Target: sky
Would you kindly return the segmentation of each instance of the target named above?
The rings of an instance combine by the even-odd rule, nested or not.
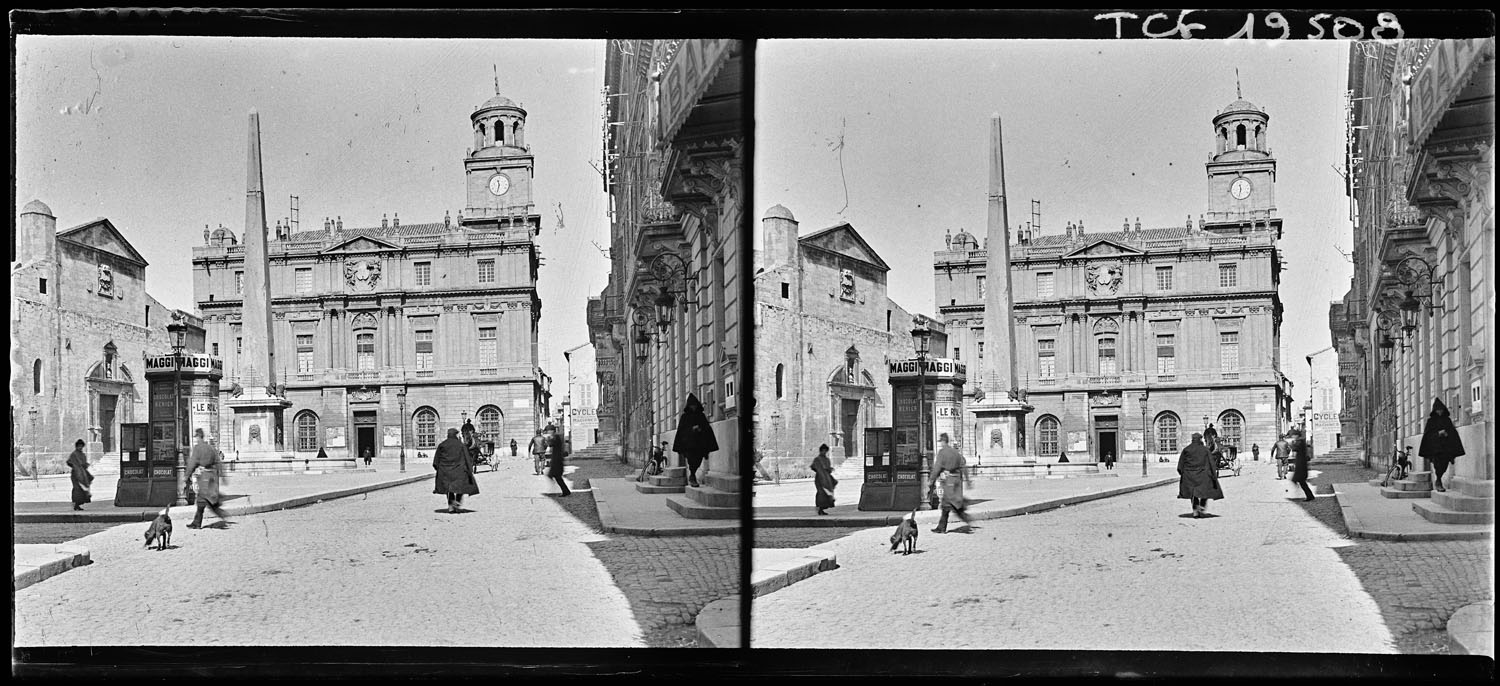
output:
[[[1041,200],[1042,234],[1063,234],[1066,224],[1082,222],[1089,234],[1119,230],[1127,218],[1147,228],[1178,226],[1208,210],[1206,163],[1214,148],[1213,116],[1236,99],[1236,68],[1242,96],[1269,114],[1268,143],[1277,162],[1276,201],[1284,226],[1282,370],[1293,382],[1297,406],[1308,397],[1309,371],[1305,356],[1329,346],[1328,303],[1343,298],[1352,275],[1352,227],[1342,177],[1348,42],[1341,41],[761,40],[757,48],[755,196],[757,220],[778,203],[791,210],[804,234],[849,221],[890,266],[888,294],[909,312],[934,315],[933,251],[942,250],[944,231],[984,234],[987,219],[988,125],[993,112],[1002,116],[1009,220],[1013,228],[1029,221],[1032,199]]]
[[[543,367],[559,386],[568,372],[561,352],[589,341],[584,304],[606,284],[609,262],[595,244],[608,248],[608,200],[594,167],[601,157],[603,41],[79,36],[20,36],[15,40],[15,209],[36,198],[50,206],[61,230],[106,216],[147,260],[147,291],[167,306],[192,311],[191,247],[201,245],[204,224],[244,233],[248,113],[259,111],[269,227],[289,216],[289,196],[300,196],[300,227],[318,230],[324,217],[342,217],[345,228],[379,227],[382,214],[399,215],[403,224],[441,222],[446,210],[456,216],[465,203],[463,155],[473,143],[469,114],[497,90],[527,110],[526,138],[536,158],[535,202],[542,219],[541,247],[544,261],[537,286],[543,303],[540,338]]]

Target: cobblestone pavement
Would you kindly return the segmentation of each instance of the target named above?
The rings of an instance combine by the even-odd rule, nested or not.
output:
[[[629,601],[636,620],[642,628],[648,645],[652,647],[698,647],[694,619],[703,606],[740,591],[740,538],[739,534],[706,536],[650,537],[605,534],[587,544],[597,559],[604,564]],[[567,478],[581,489],[590,478],[617,478],[636,473],[630,467],[611,460],[578,461]],[[572,514],[596,532],[603,531],[590,493],[580,492],[559,501]]]
[[[835,551],[841,568],[813,576],[755,601],[751,617],[756,647],[957,648],[1132,650],[1217,650],[1392,653],[1398,649],[1377,605],[1338,550],[1354,544],[1309,514],[1301,500],[1292,500],[1265,465],[1247,466],[1242,476],[1221,479],[1227,498],[1210,504],[1211,519],[1185,517],[1190,507],[1168,486],[1026,516],[979,522],[970,534],[921,534],[920,555],[890,555],[885,526],[822,545]],[[912,581],[895,594],[886,591],[900,578]]]
[[[447,514],[444,501],[424,482],[300,508],[248,516],[194,531],[179,521],[170,550],[156,551],[141,548],[142,523],[126,524],[79,539],[89,549],[95,562],[14,593],[14,646],[160,645],[615,646],[642,646],[647,644],[628,599],[587,545],[602,538],[541,493],[540,480],[518,464],[478,474],[482,494],[465,499],[469,513]]]
[[[805,548],[822,546],[827,543],[868,529],[868,527],[765,527],[754,530],[755,548]]]
[[[1407,654],[1447,654],[1451,652],[1445,629],[1448,617],[1465,605],[1493,599],[1492,541],[1390,541],[1354,538],[1355,545],[1337,548],[1340,556],[1375,600],[1401,652]],[[1314,465],[1322,473],[1310,480],[1319,492],[1331,489],[1333,484],[1351,484],[1341,488],[1370,488],[1366,481],[1383,476],[1376,470],[1366,469],[1356,464]],[[1334,498],[1320,499],[1308,504],[1308,511],[1340,535],[1347,537],[1347,528]]]
[[[119,522],[86,522],[64,523],[13,523],[13,544],[52,544],[63,543],[118,526]]]

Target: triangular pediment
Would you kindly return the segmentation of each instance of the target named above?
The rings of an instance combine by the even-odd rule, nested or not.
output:
[[[93,248],[100,251],[115,255],[144,266],[148,264],[142,256],[106,218],[99,218],[59,233],[57,238]]]
[[[1107,240],[1098,240],[1091,244],[1067,254],[1063,257],[1107,257],[1125,255],[1131,256],[1144,254],[1140,250]]]
[[[400,250],[399,246],[386,241],[363,235],[358,235],[323,251],[322,254],[356,253],[391,250]]]
[[[873,265],[886,272],[890,268],[850,224],[845,223],[820,230],[799,239],[801,245],[814,247]]]

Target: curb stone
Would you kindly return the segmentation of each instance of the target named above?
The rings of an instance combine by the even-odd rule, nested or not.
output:
[[[715,648],[741,648],[740,596],[736,594],[714,601],[703,607],[695,617],[695,626],[700,647]]]

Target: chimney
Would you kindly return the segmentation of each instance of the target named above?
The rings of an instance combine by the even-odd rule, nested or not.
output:
[[[336,229],[340,231],[343,229],[341,216],[340,214],[337,218],[335,225]]]
[[[445,213],[443,223],[445,228],[449,227],[451,223],[451,216],[449,211],[445,209]]]
[[[1136,218],[1135,226],[1135,230],[1137,233],[1141,231],[1141,226],[1139,217]]]
[[[1186,227],[1189,231],[1193,228],[1193,224],[1191,214],[1187,214]]]
[[[1122,231],[1129,232],[1130,226],[1129,218],[1127,217],[1124,221],[1124,227]]]
[[[400,224],[399,223],[399,213],[393,213],[393,222],[392,224],[393,228],[399,228]]]
[[[1198,229],[1201,231],[1204,227],[1204,216],[1201,212],[1198,222]]]
[[[384,212],[382,215],[382,229],[386,229],[389,228],[389,220],[387,215]]]
[[[1083,220],[1079,220],[1077,227],[1078,233],[1081,239],[1084,234],[1084,225],[1082,221]]]
[[[1074,238],[1074,227],[1071,222],[1066,225],[1066,234],[1067,240],[1071,242]]]

